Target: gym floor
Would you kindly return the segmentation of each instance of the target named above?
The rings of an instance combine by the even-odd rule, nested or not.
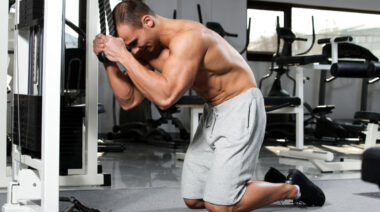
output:
[[[171,212],[194,211],[186,208],[180,193],[180,186],[182,162],[176,159],[177,150],[161,145],[119,140],[126,148],[123,153],[107,153],[99,154],[99,158],[102,165],[104,173],[111,173],[112,187],[88,187],[62,188],[59,196],[74,196],[86,206],[108,212],[112,211],[129,212]],[[266,144],[261,150],[259,162],[255,176],[257,180],[262,180],[267,170],[272,166],[286,174],[289,168],[299,168],[318,185],[323,189],[326,195],[326,202],[324,207],[306,207],[294,206],[290,200],[275,203],[256,211],[332,211],[336,212],[343,211],[364,211],[368,212],[380,210],[380,190],[376,185],[363,182],[360,178],[360,172],[329,173],[323,174],[307,161],[280,159],[275,153],[282,146]],[[0,206],[6,202],[6,190],[0,190]],[[65,209],[68,204],[60,203],[60,212]],[[344,147],[351,152],[353,147]]]

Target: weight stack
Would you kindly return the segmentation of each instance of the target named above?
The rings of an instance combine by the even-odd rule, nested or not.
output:
[[[20,95],[14,94],[14,105],[13,112],[14,116],[13,123],[13,143],[20,145],[22,150],[22,154],[30,155],[33,158],[41,159],[41,129],[42,107],[42,96]],[[82,140],[83,132],[83,119],[85,115],[85,106],[61,106],[60,121],[60,175],[67,175],[67,169],[81,169],[83,165],[82,160],[83,144]],[[61,98],[61,102],[63,102],[63,98]]]

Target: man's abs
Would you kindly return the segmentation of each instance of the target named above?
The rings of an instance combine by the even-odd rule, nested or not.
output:
[[[252,74],[246,71],[241,69],[231,70],[221,75],[210,73],[198,73],[197,78],[194,83],[192,89],[210,105],[217,105],[242,93],[252,87],[257,87]],[[204,75],[208,75],[207,77],[203,77]],[[203,69],[198,71],[203,72]]]

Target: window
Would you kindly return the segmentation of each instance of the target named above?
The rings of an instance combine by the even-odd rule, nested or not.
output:
[[[296,35],[298,37],[303,37],[308,38],[308,42],[294,42],[293,47],[293,54],[301,52],[311,44],[312,33],[311,16],[314,16],[316,41],[321,38],[326,38],[336,36],[353,36],[353,43],[364,47],[370,50],[375,56],[380,57],[380,14],[373,14],[354,12],[339,11],[320,9],[301,8],[295,7],[292,10],[292,30]],[[321,54],[322,49],[322,45],[315,44],[315,45],[309,54]]]
[[[77,0],[66,0],[66,8],[65,10],[66,14],[66,19],[74,24],[74,25],[79,26],[79,4]],[[65,26],[65,42],[66,48],[78,48],[78,33],[76,32],[71,28],[67,26]]]
[[[279,23],[283,23],[284,17],[284,12],[280,11],[262,10],[255,9],[248,10],[248,17],[261,17],[251,28],[254,33],[250,33],[250,42],[248,48],[251,51],[258,52],[262,52],[265,54],[272,54],[276,51],[277,45],[276,29],[277,21],[277,17],[279,17]],[[255,21],[255,19],[252,20]]]
[[[277,18],[279,18],[280,27],[290,27],[290,8],[288,4],[274,3],[259,2],[253,1],[255,2],[248,2],[247,19],[251,18],[251,29],[249,37],[250,41],[247,50],[247,56],[249,60],[270,61],[277,48],[277,36],[276,34]]]
[[[313,49],[307,54],[321,54],[322,45],[318,45],[316,41],[321,38],[325,38],[335,36],[345,36],[349,35],[353,37],[353,42],[368,49],[376,56],[380,58],[380,13],[356,11],[347,11],[349,10],[304,6],[298,5],[264,2],[248,1],[247,20],[251,17],[251,23],[250,41],[247,52],[247,57],[249,60],[270,61],[277,47],[276,22],[277,17],[279,17],[280,27],[291,28],[297,37],[308,38],[308,42],[295,41],[292,46],[292,55],[303,52],[311,45],[312,39],[312,21],[311,17],[314,16],[314,21],[316,37],[315,43]]]

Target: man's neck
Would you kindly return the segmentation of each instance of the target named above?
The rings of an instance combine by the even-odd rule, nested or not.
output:
[[[157,19],[158,19],[157,23],[158,27],[158,33],[159,39],[162,45],[166,47],[168,47],[172,38],[173,38],[175,34],[179,31],[175,22],[173,19],[170,19],[157,15]]]

